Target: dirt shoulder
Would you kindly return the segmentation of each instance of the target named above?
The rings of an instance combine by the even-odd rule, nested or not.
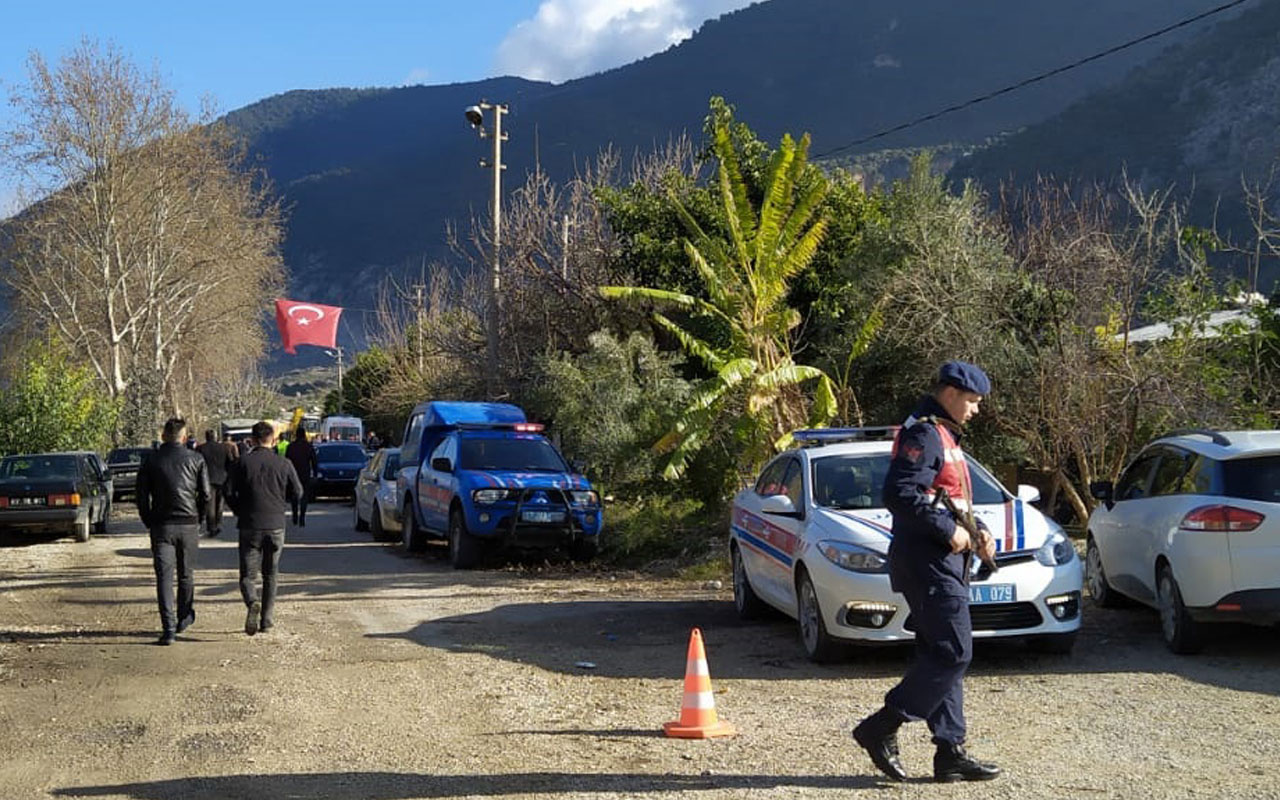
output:
[[[847,737],[850,724],[877,704],[910,660],[906,648],[860,650],[846,663],[821,667],[804,661],[791,622],[739,623],[727,591],[703,591],[698,583],[519,570],[454,572],[432,553],[415,557],[351,530],[349,505],[319,505],[306,528],[288,532],[276,632],[247,638],[237,584],[235,543],[224,538],[201,541],[196,624],[171,648],[153,646],[158,626],[148,540],[135,519],[123,517],[87,544],[38,540],[0,548],[0,798],[239,798],[644,797],[1280,797],[1280,638],[1274,630],[1242,629],[1220,636],[1201,657],[1177,658],[1164,651],[1153,614],[1143,610],[1091,611],[1073,657],[1041,656],[1012,645],[980,645],[966,688],[973,752],[1001,763],[1009,775],[983,786],[883,785]],[[666,740],[658,731],[678,713],[687,638],[693,625],[704,630],[719,713],[738,727],[737,738],[708,742]],[[903,731],[903,758],[915,775],[927,773],[931,751],[923,725]]]

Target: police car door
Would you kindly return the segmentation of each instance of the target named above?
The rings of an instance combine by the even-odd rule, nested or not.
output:
[[[795,509],[795,515],[760,513],[757,517],[757,523],[749,527],[753,534],[763,585],[759,587],[773,604],[788,610],[794,610],[796,606],[792,568],[799,549],[805,506],[801,460],[793,455],[786,455],[774,462],[781,468],[771,473],[777,482],[760,487],[759,498],[779,495],[787,497]]]
[[[452,496],[450,486],[454,484],[458,453],[456,434],[450,434],[443,439],[431,454],[423,468],[424,472],[420,487],[423,499],[422,507],[424,524],[427,528],[438,531],[447,531],[449,507]]]

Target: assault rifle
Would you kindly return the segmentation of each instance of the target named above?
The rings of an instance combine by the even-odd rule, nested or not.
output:
[[[958,508],[946,489],[938,488],[934,497],[933,506],[940,504],[953,515],[957,523],[969,533],[971,542],[965,560],[965,573],[967,578],[972,557],[976,554],[992,574],[998,571],[998,566],[993,558],[989,559],[982,555],[986,548],[987,543],[992,540],[990,532],[984,527],[979,525],[969,510],[962,511]]]

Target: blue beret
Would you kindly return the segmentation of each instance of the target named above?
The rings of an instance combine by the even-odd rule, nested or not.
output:
[[[989,378],[981,368],[973,364],[961,361],[948,361],[941,366],[939,372],[939,382],[953,386],[962,390],[985,396],[990,393],[991,387]]]

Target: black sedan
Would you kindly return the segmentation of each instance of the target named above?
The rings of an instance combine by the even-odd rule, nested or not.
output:
[[[107,464],[113,479],[113,499],[117,500],[126,495],[134,495],[136,486],[137,473],[144,459],[152,452],[152,448],[142,447],[124,447],[114,449],[109,452],[107,459]]]
[[[354,497],[356,483],[360,472],[368,462],[368,454],[360,444],[335,443],[322,443],[315,446],[317,466],[317,470],[312,483],[312,494],[317,497],[338,495]]]
[[[52,531],[71,534],[79,541],[88,541],[92,533],[105,533],[110,512],[112,479],[110,473],[102,470],[94,453],[47,453],[9,456],[0,461],[0,530]]]

